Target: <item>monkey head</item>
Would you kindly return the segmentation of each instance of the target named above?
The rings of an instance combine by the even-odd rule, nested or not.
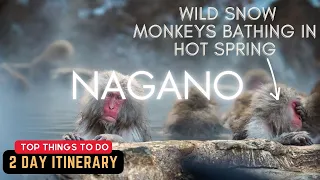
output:
[[[57,40],[52,43],[35,59],[33,63],[36,64],[40,62],[47,62],[64,61],[68,60],[74,53],[74,48],[72,44],[68,41],[64,40]]]
[[[129,77],[115,71],[108,71],[99,74],[98,83],[99,91],[99,100],[95,99],[90,93],[86,91],[81,103],[82,104],[81,111],[81,118],[78,122],[80,126],[85,127],[86,131],[90,131],[95,130],[102,134],[105,129],[116,129],[129,127],[135,124],[138,124],[145,120],[144,115],[144,105],[142,100],[138,100],[134,98],[129,94],[128,89],[128,83]],[[131,82],[131,86],[133,93],[139,96],[143,96],[144,91],[140,83],[134,79]],[[110,88],[121,88],[124,98],[122,98],[120,91],[108,91],[104,99],[101,99],[110,79],[111,83]],[[91,88],[95,87],[93,79],[90,84]],[[114,81],[118,81],[119,85]],[[113,72],[114,76],[111,78]],[[117,80],[113,79],[116,78]]]
[[[245,91],[239,95],[235,100],[234,105],[236,107],[242,106],[249,107],[250,103],[251,103],[251,99],[252,95],[253,92],[249,91]]]
[[[267,72],[263,69],[255,69],[247,71],[245,75],[244,76],[244,84],[246,89],[249,90],[254,90],[258,88],[262,85],[265,84],[270,83],[272,82],[272,78],[270,76],[268,72]]]
[[[193,86],[188,89],[188,99],[186,100],[181,100],[185,103],[182,104],[188,105],[191,109],[199,109],[207,107],[210,105],[214,105],[213,106],[217,105],[217,104],[213,99],[211,96],[209,101],[205,96],[200,90]]]
[[[269,93],[274,92],[274,85],[272,83],[261,86],[261,88],[256,91],[253,96],[251,106],[253,110],[253,115],[259,118],[267,120],[273,129],[274,133],[278,134],[278,135],[284,132],[290,132],[300,130],[302,127],[302,117],[297,111],[298,106],[301,107],[301,103],[299,97],[299,93],[292,88],[288,87],[283,84],[276,85],[281,88],[279,100],[274,99]]]

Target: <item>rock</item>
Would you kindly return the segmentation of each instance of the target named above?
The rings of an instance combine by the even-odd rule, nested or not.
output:
[[[181,168],[180,161],[186,159],[192,159],[199,162],[219,164],[228,167],[243,169],[252,173],[256,173],[268,178],[280,180],[285,179],[320,179],[320,145],[304,146],[285,146],[275,142],[259,139],[251,139],[240,141],[225,140],[205,141],[161,141],[138,143],[113,143],[113,149],[123,150],[125,157],[125,167],[123,173],[116,175],[108,175],[104,174],[98,175],[80,175],[83,180],[136,179],[161,179],[165,180],[178,179],[186,179],[190,178],[187,173],[184,173]]]

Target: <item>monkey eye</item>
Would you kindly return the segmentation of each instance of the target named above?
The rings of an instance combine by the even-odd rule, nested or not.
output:
[[[107,94],[108,97],[112,97],[113,95],[113,93],[109,92]]]
[[[117,95],[116,98],[117,99],[119,100],[123,98],[119,95]]]

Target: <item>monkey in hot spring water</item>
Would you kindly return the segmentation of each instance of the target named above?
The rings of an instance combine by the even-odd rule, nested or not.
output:
[[[64,139],[69,140],[76,140],[91,139],[102,140],[107,139],[116,142],[142,142],[151,140],[151,138],[148,123],[144,111],[144,104],[142,100],[138,100],[134,98],[129,94],[128,89],[129,77],[115,71],[107,71],[99,74],[99,85],[99,99],[97,100],[90,94],[87,91],[82,100],[81,117],[77,123],[77,127],[74,132],[64,135]],[[144,90],[141,85],[137,80],[133,79],[130,86],[131,86],[134,94],[141,96],[144,94]],[[108,91],[104,99],[100,98],[106,92],[104,88],[106,87],[122,89],[125,100],[121,95],[121,91]],[[94,81],[92,79],[90,85],[93,89],[94,86]]]
[[[259,88],[261,86],[268,83],[272,83],[272,79],[268,72],[263,69],[254,69],[246,72],[244,76],[244,90],[235,100],[232,107],[227,113],[223,115],[222,119],[222,123],[223,123],[225,127],[229,128],[234,132],[238,130],[240,128],[242,128],[243,123],[238,123],[238,121],[242,121],[247,119],[248,113],[247,109],[249,108],[251,101],[252,96],[255,90]]]
[[[58,66],[57,62],[61,61],[65,61],[71,58],[71,57],[74,53],[74,48],[72,44],[68,41],[66,40],[57,40],[52,43],[46,48],[45,48],[41,54],[36,57],[29,63],[13,63],[9,64],[10,67],[16,71],[21,73],[22,74],[23,74],[29,79],[33,81],[38,81],[45,80],[49,79],[51,75],[50,74],[52,70],[57,68]]]
[[[173,107],[172,111],[169,113],[167,121],[165,125],[165,132],[169,135],[169,139],[182,140],[199,140],[222,139],[228,139],[228,135],[232,133],[223,127],[220,123],[218,111],[218,105],[211,97],[209,101],[196,87],[190,87],[188,93],[188,99],[177,100]],[[221,136],[226,134],[226,137]]]
[[[252,97],[252,101],[246,113],[248,113],[247,120],[239,121],[236,123],[243,123],[234,135],[233,139],[238,140],[249,138],[258,138],[274,140],[284,145],[296,145],[301,146],[314,144],[308,132],[302,130],[302,124],[306,117],[306,112],[300,100],[300,93],[294,89],[286,86],[283,84],[276,85],[281,88],[279,100],[277,100],[269,94],[274,91],[274,84],[267,84],[256,90]]]
[[[302,99],[303,105],[306,110],[307,116],[306,120],[303,123],[303,130],[307,131],[310,135],[312,138],[314,143],[319,144],[320,142],[320,79],[314,86],[309,95],[306,95],[302,97]]]

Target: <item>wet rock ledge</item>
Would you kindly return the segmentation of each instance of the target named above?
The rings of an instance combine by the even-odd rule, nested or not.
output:
[[[125,157],[125,167],[123,173],[116,175],[81,175],[84,180],[131,179],[148,179],[155,180],[188,179],[188,175],[181,169],[181,160],[188,158],[193,158],[197,161],[210,163],[223,164],[229,167],[240,168],[253,173],[259,174],[266,178],[271,179],[320,179],[320,145],[304,146],[305,147],[293,146],[284,146],[278,143],[266,140],[254,139],[242,141],[223,140],[207,141],[159,141],[140,143],[114,143],[113,149],[123,150]]]

